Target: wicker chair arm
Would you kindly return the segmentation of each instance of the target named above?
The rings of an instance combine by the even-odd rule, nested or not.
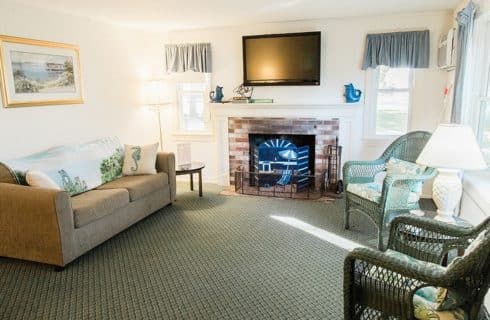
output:
[[[420,260],[436,263],[441,263],[444,258],[450,249],[464,249],[468,244],[468,239],[474,235],[477,230],[481,228],[481,225],[474,228],[465,228],[439,221],[430,218],[411,215],[402,215],[393,219],[390,228],[390,234],[388,242],[388,248],[394,250],[404,253]]]
[[[387,175],[383,182],[381,203],[387,204],[387,199],[390,199],[390,193],[393,188],[398,188],[405,189],[406,191],[407,198],[412,189],[418,184],[422,182],[422,183],[432,178],[436,175],[436,170],[432,169],[428,169],[424,174],[414,175],[410,175],[412,176],[393,174]]]
[[[417,280],[417,288],[428,285],[447,287],[452,279],[447,275],[447,269],[436,264],[432,264],[424,263],[417,264],[415,263],[411,263],[395,257],[387,255],[381,251],[369,248],[357,248],[348,254],[346,259],[345,266],[350,265],[355,261],[363,261],[375,266],[388,270],[410,280]]]
[[[415,293],[419,288],[431,285],[438,286],[447,285],[445,268],[435,265],[434,269],[421,267],[416,264],[408,263],[401,259],[388,255],[383,252],[368,248],[358,248],[349,253],[344,262],[344,319],[354,319],[357,312],[356,306],[363,305],[375,310],[382,310],[388,314],[396,314],[402,319],[413,319],[413,298]],[[367,313],[373,317],[368,319],[377,319],[379,315]]]
[[[385,168],[385,159],[378,159],[373,161],[349,161],[344,164],[343,169],[343,174],[344,184],[346,185],[350,183],[366,183],[374,181],[374,178],[377,173],[382,172]]]

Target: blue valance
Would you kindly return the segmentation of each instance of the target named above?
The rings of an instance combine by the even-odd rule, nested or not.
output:
[[[363,64],[362,69],[375,68],[378,66],[383,65],[395,68],[401,68],[405,67],[414,68],[429,68],[430,42],[429,30],[421,31],[399,32],[375,34],[368,34],[366,40],[366,44]]]
[[[191,44],[173,44],[165,45],[165,52],[166,72],[183,72],[190,71],[206,73],[211,73],[211,47],[210,43],[193,43]]]

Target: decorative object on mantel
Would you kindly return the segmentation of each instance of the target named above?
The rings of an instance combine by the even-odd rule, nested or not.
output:
[[[355,103],[359,102],[362,93],[361,90],[355,88],[353,84],[351,83],[344,85],[345,89],[345,91],[344,95],[347,103]]]
[[[254,88],[250,86],[246,86],[243,84],[241,84],[232,91],[238,95],[237,97],[244,98],[248,99],[252,97],[254,89]]]
[[[163,139],[161,117],[161,113],[162,109],[170,104],[170,98],[166,96],[165,80],[160,79],[153,79],[144,83],[143,90],[143,105],[148,106],[151,110],[156,112],[158,120],[159,130],[159,135],[160,149],[163,150]]]
[[[209,43],[191,43],[189,44],[169,44],[165,45],[165,52],[166,72],[182,72],[191,71],[205,73],[212,73],[211,44]]]
[[[223,87],[221,86],[216,86],[216,87],[215,91],[211,91],[209,94],[209,99],[210,97],[211,102],[218,103],[222,103],[224,95],[223,94]]]
[[[17,107],[77,104],[83,103],[83,99],[79,53],[79,48],[75,45],[0,35],[0,80],[4,107]]]
[[[460,170],[483,170],[487,167],[479,146],[474,134],[471,128],[466,126],[453,124],[441,124],[437,128],[417,159],[417,164],[438,168],[438,174],[433,184],[433,199],[437,206],[437,215],[435,219],[449,222],[453,222],[455,210],[461,198],[462,192],[462,184],[459,176]]]
[[[249,103],[274,103],[274,100],[269,98],[266,98],[252,99],[253,98],[249,99]]]
[[[428,68],[430,55],[430,37],[429,30],[420,31],[398,32],[375,34],[368,34],[366,38],[366,44],[362,69],[365,70],[383,65],[393,68]]]

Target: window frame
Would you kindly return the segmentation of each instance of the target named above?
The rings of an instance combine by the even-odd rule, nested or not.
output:
[[[366,73],[366,103],[364,118],[364,135],[366,139],[375,140],[392,140],[397,137],[402,136],[397,134],[387,135],[376,134],[377,106],[378,92],[382,91],[387,92],[408,92],[409,96],[407,122],[407,132],[411,131],[413,106],[413,100],[415,80],[414,68],[405,68],[409,70],[408,89],[379,89],[380,66],[375,69],[369,69]]]
[[[176,101],[176,127],[174,131],[174,136],[177,136],[181,140],[192,140],[198,137],[204,137],[211,136],[213,131],[210,111],[209,100],[207,99],[211,84],[211,75],[207,74],[191,72],[187,74],[187,72],[176,79],[175,85]],[[183,113],[182,94],[185,92],[182,87],[186,84],[202,84],[204,88],[202,89],[203,105],[203,119],[205,128],[202,130],[189,130],[184,127],[184,118]],[[201,92],[199,90],[188,91],[190,92],[197,93]]]
[[[463,123],[472,127],[475,133],[478,142],[481,146],[483,135],[484,117],[486,110],[483,106],[483,103],[487,103],[486,108],[490,108],[490,93],[487,91],[490,86],[490,56],[487,54],[490,49],[490,11],[482,16],[476,18],[472,42],[473,52],[470,59],[470,67],[471,73],[469,77],[470,84],[467,92],[468,98],[468,103],[464,104],[463,108]]]

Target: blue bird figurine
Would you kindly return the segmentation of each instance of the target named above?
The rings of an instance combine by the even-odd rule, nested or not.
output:
[[[346,102],[349,103],[354,103],[359,102],[362,93],[361,90],[355,89],[355,88],[352,83],[350,83],[345,85],[344,84],[345,89],[345,93],[344,95],[346,98]]]
[[[215,91],[211,91],[209,95],[210,98],[212,102],[221,103],[224,96],[223,93],[223,87],[217,86],[216,87]]]

